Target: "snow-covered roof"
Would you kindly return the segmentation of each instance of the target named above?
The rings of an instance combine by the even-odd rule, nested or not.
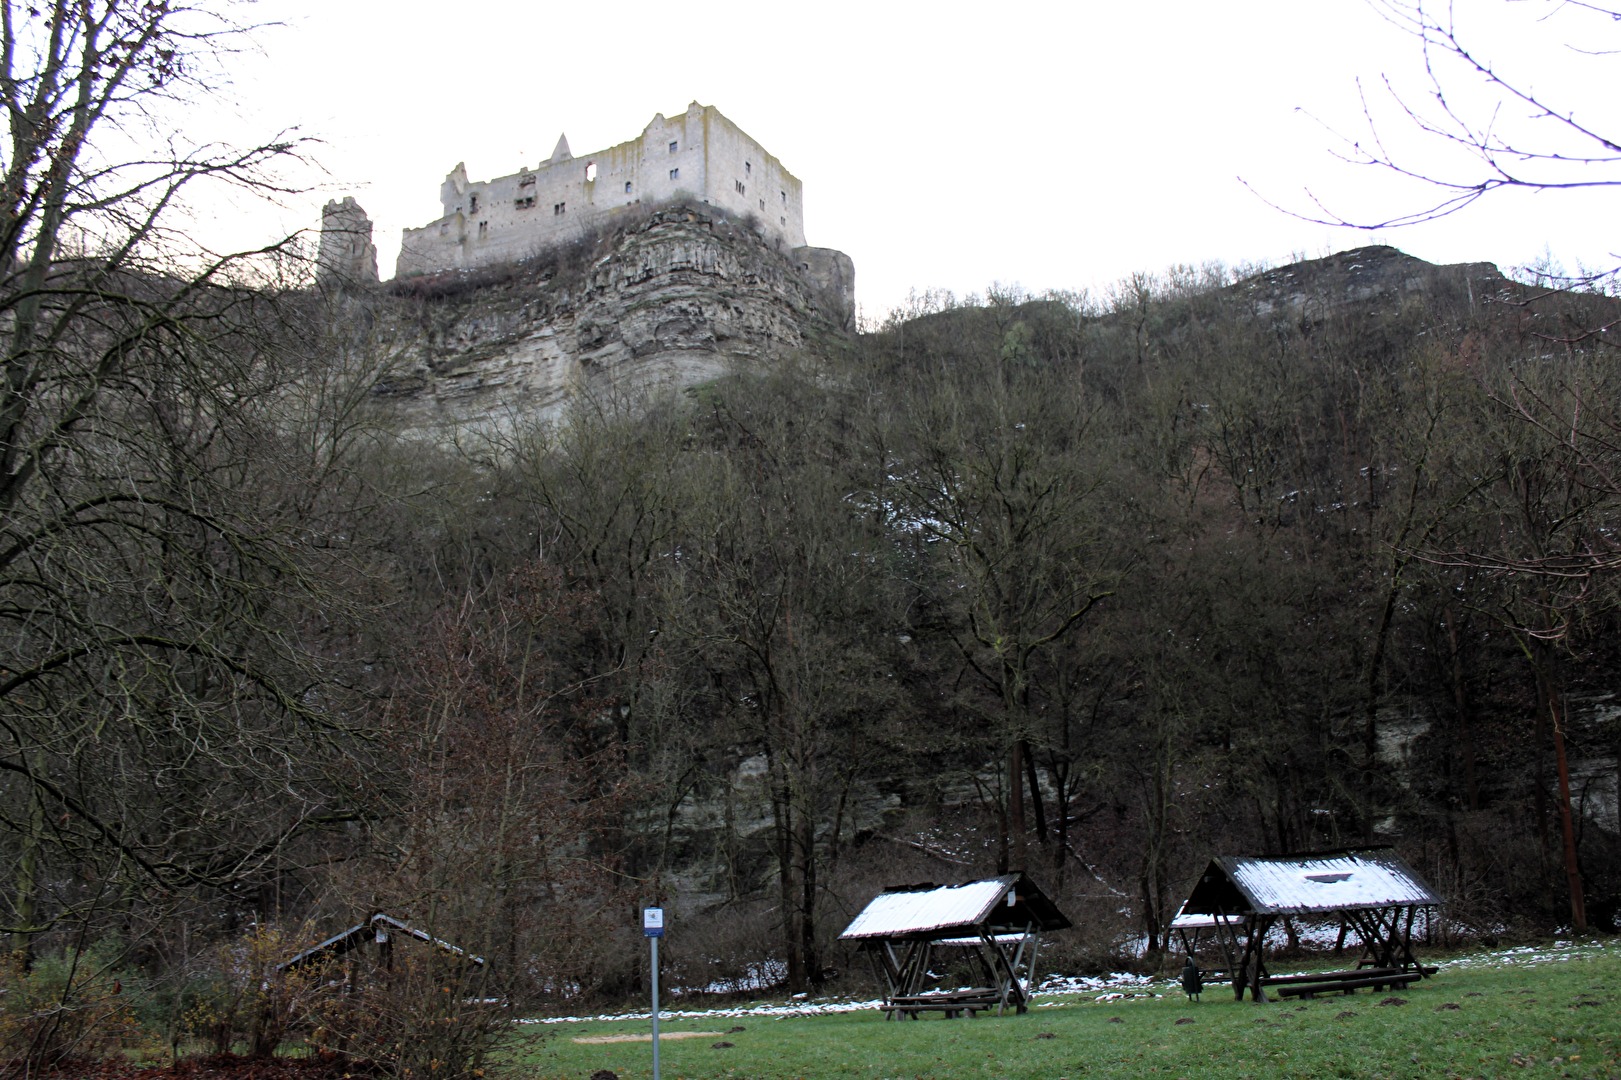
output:
[[[987,932],[1062,929],[1073,925],[1041,890],[1021,874],[1012,874],[955,885],[927,884],[891,887],[878,895],[849,924],[840,939],[919,938],[937,940]]]
[[[935,940],[931,943],[936,946],[957,947],[975,947],[984,944],[984,939],[977,937],[958,937]],[[1016,933],[991,935],[992,943],[999,945],[1017,945],[1026,935]]]
[[[1213,859],[1182,908],[1179,918],[1218,914],[1288,914],[1321,913],[1372,908],[1437,905],[1441,901],[1392,850],[1380,848],[1295,856],[1224,856]]]

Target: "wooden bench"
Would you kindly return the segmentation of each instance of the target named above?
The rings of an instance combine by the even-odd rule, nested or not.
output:
[[[1281,998],[1292,997],[1310,999],[1320,994],[1340,993],[1349,995],[1359,988],[1400,989],[1424,976],[1420,971],[1405,971],[1394,968],[1365,968],[1353,970],[1263,979],[1262,988],[1271,991]]]
[[[899,996],[890,999],[885,1007],[892,1020],[898,1016],[916,1020],[919,1012],[932,1011],[942,1012],[946,1019],[955,1019],[964,1012],[972,1020],[978,1011],[994,1008],[1001,1004],[1000,991],[994,988],[972,988],[958,991]]]

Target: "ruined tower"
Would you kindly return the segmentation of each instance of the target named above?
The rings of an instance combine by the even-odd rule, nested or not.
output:
[[[373,224],[366,213],[351,196],[329,202],[323,207],[322,226],[317,261],[317,282],[323,285],[340,287],[373,284],[379,281],[376,247],[373,242]]]

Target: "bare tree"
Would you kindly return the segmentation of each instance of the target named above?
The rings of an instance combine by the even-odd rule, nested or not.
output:
[[[1453,3],[1418,0],[1368,0],[1385,21],[1416,39],[1421,52],[1425,83],[1422,93],[1413,93],[1387,75],[1380,75],[1373,94],[1359,87],[1366,130],[1360,138],[1339,134],[1344,160],[1392,173],[1438,190],[1439,199],[1379,220],[1348,217],[1313,199],[1319,223],[1372,230],[1421,223],[1456,213],[1483,197],[1505,189],[1552,191],[1621,186],[1621,131],[1606,129],[1594,102],[1552,98],[1538,72],[1525,70],[1526,64],[1482,52],[1467,28],[1461,26]],[[1505,0],[1510,7],[1535,9],[1534,30],[1556,38],[1574,61],[1595,62],[1616,55],[1621,28],[1621,7],[1578,0]],[[1421,135],[1435,155],[1418,160],[1392,143],[1391,114]]]
[[[307,514],[311,459],[285,431],[275,401],[298,372],[275,338],[279,244],[242,257],[212,254],[175,229],[175,215],[195,186],[211,180],[250,190],[276,189],[269,168],[297,153],[297,143],[280,138],[245,149],[194,144],[160,124],[168,106],[204,91],[211,63],[243,39],[218,4],[136,0],[61,0],[32,4],[0,3],[0,94],[10,126],[0,162],[0,363],[0,836],[16,866],[0,919],[20,946],[56,921],[139,895],[159,898],[199,886],[224,886],[276,861],[288,842],[317,822],[348,814],[327,768],[348,738],[314,656],[300,645],[342,606],[319,589],[322,569],[341,545]]]

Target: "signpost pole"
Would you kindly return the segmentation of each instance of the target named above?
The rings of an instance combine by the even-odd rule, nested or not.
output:
[[[658,944],[664,932],[663,909],[658,907],[644,908],[644,935],[648,937],[650,944],[650,956],[652,999],[651,1008],[652,1070],[653,1080],[660,1080],[659,994],[659,977]]]
[[[655,936],[650,938],[652,981],[652,1003],[651,1014],[652,1036],[652,1060],[653,1080],[660,1080],[660,1066],[659,1057],[660,1047],[659,1024],[658,948],[659,938]]]

